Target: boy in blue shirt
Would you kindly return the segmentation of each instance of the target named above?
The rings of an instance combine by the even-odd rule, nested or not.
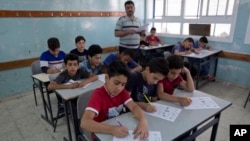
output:
[[[59,73],[63,67],[63,60],[66,55],[63,51],[60,51],[60,43],[58,39],[59,38],[52,37],[47,40],[48,48],[48,50],[42,53],[40,57],[40,64],[42,72],[46,73],[51,74]]]
[[[102,73],[101,69],[102,69],[101,57],[102,55],[102,48],[98,45],[94,44],[90,46],[88,50],[88,59],[84,60],[81,64],[80,62],[80,68],[83,69],[84,69],[89,72],[94,74],[98,74],[97,75]]]
[[[126,64],[127,64],[127,66],[131,69],[129,70],[133,73],[134,72],[140,72],[142,69],[141,65],[140,65],[133,60],[134,54],[133,55],[133,51],[132,49],[129,49],[125,50],[121,53],[112,53],[105,59],[103,63],[104,63],[103,66],[103,70],[105,73],[110,63],[116,60],[119,60]]]
[[[145,111],[148,112],[153,112],[156,110],[154,106],[148,103],[147,98],[151,101],[155,101],[157,100],[156,85],[158,81],[163,79],[168,73],[168,66],[167,62],[164,58],[158,57],[156,58],[151,59],[145,68],[142,72],[139,72],[133,73],[125,87],[131,94],[131,96],[136,103]]]
[[[173,48],[172,50],[172,54],[177,55],[184,55],[193,53],[191,51],[192,45],[193,47],[194,42],[193,38],[189,37],[190,38],[187,38],[183,41],[182,42],[178,42]]]

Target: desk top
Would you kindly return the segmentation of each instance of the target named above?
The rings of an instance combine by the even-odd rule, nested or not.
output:
[[[89,91],[92,90],[93,90],[103,85],[104,85],[104,74],[100,75],[98,75],[98,80],[95,81],[90,83],[86,88],[82,88],[70,89],[59,89],[55,90],[57,94],[58,93],[64,100],[69,100],[77,97],[84,93]]]
[[[49,79],[49,74],[44,73],[40,73],[38,74],[32,75],[33,78],[38,80],[39,81],[43,82],[44,83],[51,81]]]
[[[215,115],[216,114],[221,112],[225,109],[231,105],[231,102],[218,98],[200,91],[195,90],[193,93],[182,91],[175,93],[175,95],[181,95],[186,94],[190,97],[209,97],[213,99],[218,105],[221,108],[211,109],[198,109],[192,110],[188,109],[188,110],[176,103],[164,101],[161,100],[156,102],[158,103],[169,106],[179,108],[181,109],[181,111],[177,118],[176,118],[174,122],[169,121],[159,118],[155,117],[145,114],[145,116],[148,121],[149,130],[152,131],[160,131],[161,133],[162,139],[167,140],[173,140],[188,131],[194,127],[199,125]],[[121,115],[118,117],[120,121],[124,123],[124,127],[125,126],[130,130],[134,130],[138,122],[135,118],[132,118],[131,113],[128,113]],[[99,134],[95,134],[103,141],[111,141],[113,140],[113,136],[107,134],[103,134],[97,133]],[[118,125],[117,124],[116,120],[112,118],[104,122],[106,123],[114,125]]]
[[[149,50],[161,48],[170,47],[173,45],[171,44],[162,44],[164,45],[159,44],[158,46],[150,46],[140,47],[141,50]]]
[[[193,58],[198,58],[199,59],[207,57],[218,53],[222,51],[223,50],[201,50],[199,54],[196,54],[192,52],[191,54],[185,55],[180,55],[183,56]]]

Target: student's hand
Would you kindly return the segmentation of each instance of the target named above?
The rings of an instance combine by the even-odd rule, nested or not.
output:
[[[136,33],[136,30],[132,29],[128,29],[127,31],[126,29],[126,33],[130,35],[132,35]]]
[[[182,72],[183,73],[187,74],[188,72],[189,74],[189,69],[188,69],[185,67],[183,67]]]
[[[146,112],[150,112],[151,113],[156,111],[156,107],[154,105],[150,104],[146,104],[145,109]]]
[[[71,89],[74,89],[79,87],[79,83],[77,82],[75,82],[69,85]]]
[[[129,131],[128,133],[128,128],[126,127],[120,126],[116,126],[113,128],[112,135],[118,138],[122,138],[128,135]]]
[[[80,88],[85,86],[87,83],[84,82],[86,81],[81,81],[83,82],[80,82],[78,87]]]
[[[186,50],[185,52],[186,56],[187,54],[191,54],[193,52],[190,50]]]
[[[182,106],[186,106],[190,104],[191,104],[192,100],[188,97],[179,97],[178,99],[178,103]]]
[[[134,139],[138,137],[139,135],[140,139],[141,140],[145,140],[149,135],[148,125],[146,119],[142,119],[144,120],[140,120],[133,132],[134,136]]]

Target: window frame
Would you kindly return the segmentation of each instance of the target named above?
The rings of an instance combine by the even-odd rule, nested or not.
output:
[[[200,24],[204,23],[207,24],[211,24],[216,23],[213,21],[218,21],[217,24],[222,23],[227,23],[231,24],[230,31],[230,35],[226,37],[219,37],[211,36],[207,36],[210,41],[226,42],[231,43],[233,42],[233,38],[236,24],[237,15],[238,11],[239,3],[240,0],[234,0],[233,13],[232,15],[228,16],[226,16],[227,12],[226,10],[225,15],[211,16],[203,16],[202,13],[202,9],[200,12],[200,17],[197,21],[197,19],[186,19],[184,18],[184,14],[185,0],[181,0],[182,5],[181,12],[181,16],[164,16],[161,18],[163,19],[154,19],[154,11],[155,0],[150,0],[145,2],[147,3],[145,4],[147,9],[150,7],[148,6],[153,6],[152,11],[152,18],[150,19],[148,18],[149,16],[148,12],[146,12],[145,19],[146,23],[151,23],[151,26],[154,26],[154,22],[163,23],[169,22],[167,23],[176,22],[181,24],[180,31],[181,29],[180,34],[159,33],[157,33],[159,36],[164,37],[183,38],[189,37],[191,36],[195,39],[197,39],[201,36],[191,35],[183,35],[182,30],[183,32],[183,27],[184,23],[196,24],[196,23]],[[163,16],[165,14],[165,6],[163,8]],[[162,0],[164,4],[165,5],[166,1],[167,0]],[[150,1],[154,4],[153,5],[149,5]]]

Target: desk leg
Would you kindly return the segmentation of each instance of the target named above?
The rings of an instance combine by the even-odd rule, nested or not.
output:
[[[213,76],[216,77],[217,70],[218,58],[216,55],[214,70],[214,72]]]
[[[50,114],[51,123],[54,128],[55,125],[54,125],[54,117],[53,117],[53,111],[52,111],[52,107],[51,107],[51,100],[50,100],[50,95],[49,92],[46,87],[46,92],[47,92],[48,108]],[[47,87],[47,86],[46,86]]]
[[[198,71],[197,74],[198,74],[196,80],[196,88],[198,91],[199,87],[199,79],[201,76],[200,71],[201,73],[201,66],[202,68],[201,61],[203,59],[199,59]]]
[[[43,85],[39,80],[39,86],[40,92],[42,96],[42,99],[44,111],[45,117],[44,116],[45,120],[48,120],[48,116],[46,107],[46,103],[43,90],[43,86],[41,85]],[[43,118],[43,115],[40,116]]]
[[[216,136],[219,123],[220,117],[220,113],[214,116],[216,117],[213,118],[218,119],[218,122],[217,123],[213,125],[212,131],[210,139],[210,141],[215,141]]]
[[[77,99],[72,99],[74,100],[70,100],[70,107],[72,120],[75,133],[75,139],[78,140],[78,135],[80,134],[79,127],[80,129],[79,124],[81,123],[78,122],[77,109]]]
[[[66,117],[68,131],[69,139],[68,140],[71,141],[72,141],[72,138],[70,124],[69,119],[68,106],[69,106],[68,101],[64,101],[63,99],[64,105],[64,106]],[[64,136],[64,140],[67,140],[65,137]]]

